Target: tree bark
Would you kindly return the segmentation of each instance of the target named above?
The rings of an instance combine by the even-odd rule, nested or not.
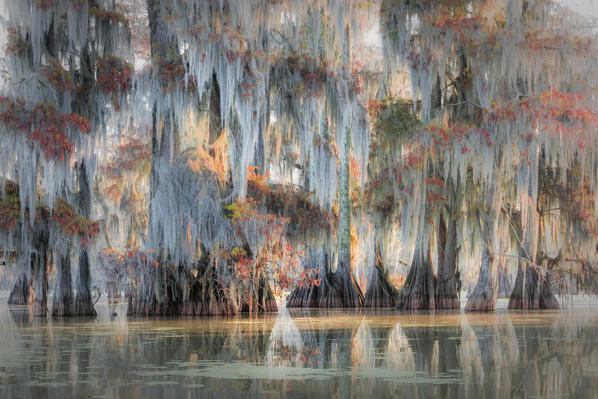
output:
[[[460,303],[458,294],[455,274],[456,266],[456,239],[457,233],[455,216],[449,215],[447,227],[441,214],[439,226],[439,236],[446,235],[444,240],[439,240],[442,248],[442,257],[439,257],[438,282],[436,293],[436,308],[441,309],[460,309]]]
[[[483,248],[481,266],[477,283],[466,304],[465,311],[494,311],[495,302],[497,294],[497,263],[494,256],[496,239],[495,235],[498,228],[498,219],[500,208],[497,204],[499,200],[498,193],[497,181],[487,182],[490,186],[486,194],[485,210],[480,213],[484,250]]]
[[[349,197],[350,169],[349,170],[350,147],[350,132],[348,129],[345,133],[344,142],[341,150],[340,163],[339,208],[339,250],[337,268],[336,272],[332,273],[326,273],[326,283],[325,287],[329,287],[330,289],[323,290],[325,294],[324,301],[319,302],[321,308],[323,303],[328,307],[342,307],[349,308],[362,306],[364,301],[364,296],[354,277],[351,264],[351,205]]]
[[[384,266],[380,253],[379,246],[377,243],[376,248],[376,263],[371,269],[370,275],[366,292],[364,303],[363,307],[374,307],[383,308],[396,306],[398,297],[398,292],[388,278],[388,272]]]
[[[59,254],[59,261],[57,264],[57,270],[56,281],[53,300],[52,315],[55,316],[71,316],[73,313],[73,294],[72,287],[70,251],[68,249],[65,254]]]
[[[422,240],[418,240],[412,263],[404,285],[399,293],[397,305],[398,309],[409,310],[432,309],[436,309],[435,296],[436,276],[434,275],[430,259],[429,251],[424,250]]]
[[[498,272],[498,298],[506,298],[510,297],[510,296],[513,291],[513,287],[512,287],[508,271],[507,272],[506,263],[504,257],[499,261]]]
[[[479,277],[476,285],[466,304],[465,311],[494,311],[496,295],[496,259],[491,255],[488,247],[485,247],[483,251],[482,260]]]
[[[532,266],[526,265],[524,261],[520,261],[518,267],[518,272],[513,290],[509,299],[508,308],[511,309],[560,309],[558,301],[552,293],[548,276],[540,273]]]
[[[320,286],[313,284],[308,286],[297,286],[287,298],[286,307],[289,308],[303,308],[318,307],[318,294]],[[323,278],[321,271],[324,270],[327,262],[327,257],[325,254],[321,257],[310,249],[309,256],[304,264],[304,269],[311,270],[314,272],[315,279],[319,277],[322,283],[325,279],[325,275]]]
[[[22,272],[19,276],[12,289],[9,296],[7,304],[12,305],[33,305],[34,296],[32,282],[28,277],[27,272]]]
[[[96,312],[94,308],[91,293],[91,280],[89,266],[89,257],[87,247],[81,247],[79,254],[79,274],[77,282],[77,294],[75,299],[74,314],[81,316],[96,316]],[[79,206],[82,217],[89,219],[91,215],[91,189],[88,181],[85,160],[81,160],[78,172],[79,190]]]

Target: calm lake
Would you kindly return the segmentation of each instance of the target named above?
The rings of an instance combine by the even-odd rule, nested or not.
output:
[[[8,307],[4,295],[0,300],[0,398],[238,398],[257,397],[276,398],[305,397],[506,398],[598,398],[598,305],[594,299],[580,298],[560,311],[532,312],[506,312],[504,300],[498,303],[501,308],[494,314],[439,313],[401,314],[393,311],[361,312],[335,311],[284,311],[255,318],[125,318],[125,303],[118,305],[115,318],[106,304],[97,304],[99,316],[94,320],[57,320],[32,318],[26,307]]]

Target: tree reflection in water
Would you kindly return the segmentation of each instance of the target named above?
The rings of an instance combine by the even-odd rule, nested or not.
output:
[[[243,397],[399,397],[422,398],[598,397],[598,308],[546,312],[479,314],[442,313],[432,314],[400,314],[395,312],[295,311],[263,316],[257,319],[242,318],[174,319],[123,318],[109,319],[107,307],[96,320],[46,320],[32,317],[26,307],[8,307],[2,302],[0,311],[0,397],[43,398],[90,397],[132,398]]]

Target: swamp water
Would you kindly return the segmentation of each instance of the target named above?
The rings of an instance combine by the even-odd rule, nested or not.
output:
[[[595,301],[581,301],[561,311],[529,312],[508,312],[503,308],[492,314],[438,313],[402,314],[392,311],[284,311],[255,318],[125,318],[126,304],[119,305],[113,318],[107,304],[98,304],[96,320],[58,320],[33,318],[26,307],[8,307],[4,296],[0,301],[0,398],[236,398],[259,397],[274,398],[315,397],[496,398],[534,398],[539,397],[598,398],[598,306]]]

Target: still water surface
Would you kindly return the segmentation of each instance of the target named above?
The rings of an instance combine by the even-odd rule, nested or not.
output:
[[[499,311],[494,314],[439,313],[433,314],[402,314],[392,311],[365,312],[331,311],[285,311],[252,319],[248,318],[125,318],[125,305],[119,305],[114,318],[106,305],[98,305],[99,317],[94,320],[46,320],[31,317],[26,307],[7,307],[5,298],[0,298],[0,398],[239,398],[258,397],[275,398],[316,397],[493,398],[598,398],[598,307],[594,301],[586,301],[566,310],[528,313]]]

